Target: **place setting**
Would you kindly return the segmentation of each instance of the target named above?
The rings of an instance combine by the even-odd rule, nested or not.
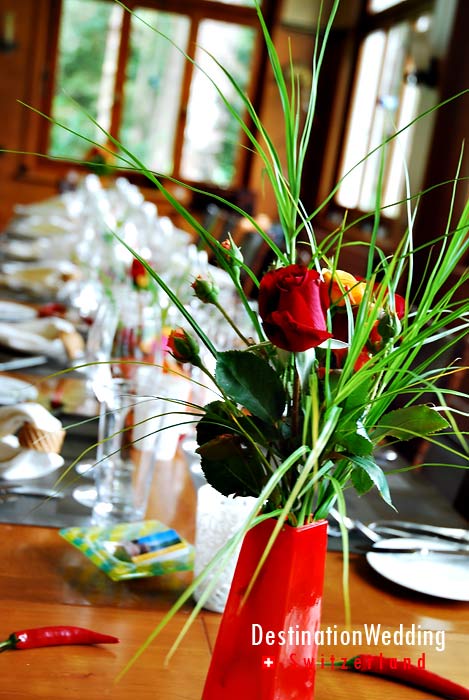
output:
[[[19,496],[33,496],[43,499],[55,497],[54,488],[45,488],[40,479],[58,471],[64,464],[64,459],[61,454],[65,434],[61,422],[31,397],[31,400],[9,406],[0,406],[0,502],[12,500]]]
[[[360,520],[341,515],[336,509],[331,509],[331,523],[329,527],[330,536],[340,539],[341,533],[337,526],[343,523],[350,536],[350,552],[364,555],[369,566],[377,573],[402,588],[426,595],[448,600],[465,602],[469,601],[469,530],[462,527],[441,527],[434,525],[398,520],[387,520],[372,522],[367,525]]]

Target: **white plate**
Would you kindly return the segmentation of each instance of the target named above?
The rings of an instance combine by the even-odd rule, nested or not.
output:
[[[36,318],[37,314],[37,310],[30,306],[14,302],[0,300],[0,322],[12,322],[30,320]]]
[[[438,554],[407,554],[379,553],[379,542],[373,548],[377,551],[368,552],[366,556],[368,562],[373,569],[389,580],[411,590],[449,600],[462,601],[469,601],[469,552],[467,557],[462,556]],[[430,540],[432,548],[458,548],[458,544],[444,542],[436,543],[436,539],[413,538],[412,537],[386,539],[381,543],[388,548],[417,547],[428,545]]]
[[[0,451],[2,459],[0,461],[0,475],[1,479],[6,480],[20,481],[40,478],[58,469],[63,466],[64,460],[62,456],[55,453],[46,453],[20,447],[15,436],[8,436],[0,441]]]
[[[0,405],[11,405],[37,399],[38,391],[33,385],[21,380],[12,377],[0,375]]]

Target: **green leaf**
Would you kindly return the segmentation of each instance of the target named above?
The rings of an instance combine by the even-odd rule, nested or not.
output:
[[[349,457],[351,462],[356,466],[352,473],[352,482],[359,495],[367,493],[374,484],[376,486],[384,501],[393,507],[386,475],[373,459],[356,455]]]
[[[240,496],[253,496],[258,497],[266,481],[266,477],[258,456],[252,447],[244,442],[240,436],[227,433],[219,436],[199,447],[197,451],[201,456],[201,467],[208,482],[217,490],[225,496],[233,494]]]
[[[268,424],[256,417],[250,415],[246,415],[240,410],[221,401],[214,401],[204,407],[205,413],[196,425],[197,441],[200,446],[218,436],[227,432],[233,433],[242,436],[248,434],[254,439],[256,443],[266,448],[281,437],[287,440],[289,426],[280,423],[279,427]]]
[[[247,418],[243,413],[221,401],[215,401],[205,405],[205,415],[201,418],[196,427],[197,442],[199,446],[196,451],[201,457],[201,466],[207,481],[217,490],[227,496],[233,494],[247,496],[256,496],[262,490],[265,480],[265,469],[255,448],[252,444],[243,434],[243,427]],[[261,429],[259,436],[264,437]]]
[[[199,446],[226,432],[239,432],[237,422],[242,415],[240,411],[231,411],[227,404],[221,401],[215,401],[208,404],[204,407],[205,414],[199,421],[196,426],[197,440]]]
[[[369,492],[373,486],[373,481],[364,469],[356,467],[353,471],[351,477],[352,482],[355,489],[360,497],[361,496]]]
[[[358,420],[355,425],[355,429],[347,430],[338,429],[336,436],[336,442],[343,446],[347,451],[353,454],[363,456],[369,455],[373,452],[374,445],[367,432],[362,421]]]
[[[392,436],[401,440],[406,440],[416,437],[424,437],[444,429],[448,427],[448,422],[436,411],[426,405],[418,405],[395,410],[384,415],[381,420],[371,434],[371,438],[375,441],[386,436]]]
[[[218,358],[215,375],[217,383],[227,395],[254,415],[269,423],[278,419],[282,416],[286,401],[286,396],[284,388],[278,376],[268,362],[251,352],[231,351],[218,353]]]
[[[348,395],[344,404],[344,414],[347,415],[357,411],[361,414],[364,412],[369,396],[374,385],[375,379],[371,374],[362,372],[363,377],[361,382],[357,383],[357,377],[355,377],[355,387]]]

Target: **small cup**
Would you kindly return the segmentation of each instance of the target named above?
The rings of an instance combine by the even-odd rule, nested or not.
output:
[[[207,483],[198,490],[197,501],[194,576],[200,574],[226,542],[241,529],[256,501],[254,497],[225,497]],[[223,612],[227,601],[241,545],[240,543],[221,573],[214,588],[204,603],[204,608],[216,612]],[[213,580],[213,574],[209,574],[195,590],[193,596],[197,602]]]

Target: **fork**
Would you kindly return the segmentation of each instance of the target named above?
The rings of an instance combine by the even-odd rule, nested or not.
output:
[[[339,525],[342,523],[348,531],[357,530],[363,534],[372,542],[377,542],[383,539],[383,537],[363,523],[363,522],[357,519],[353,519],[345,515],[343,517],[336,508],[330,508],[330,514]]]
[[[55,498],[63,498],[64,494],[52,488],[31,485],[5,484],[0,486],[0,499],[4,500],[8,500],[10,496],[16,496],[18,495],[34,497]]]

